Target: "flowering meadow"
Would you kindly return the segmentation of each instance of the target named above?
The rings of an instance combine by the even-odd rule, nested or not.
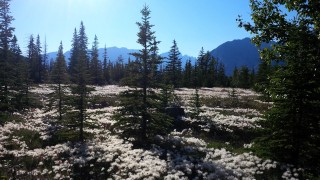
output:
[[[192,109],[190,102],[195,93],[194,89],[181,88],[174,91],[186,113],[186,116],[179,119],[171,133],[166,136],[156,136],[154,144],[147,148],[135,147],[130,140],[121,139],[112,127],[115,122],[111,117],[117,109],[117,95],[129,87],[112,86],[94,87],[90,95],[86,121],[92,125],[85,126],[86,140],[82,143],[75,141],[64,141],[54,140],[54,127],[57,122],[57,109],[47,107],[50,102],[50,94],[55,91],[51,85],[39,85],[30,89],[36,98],[38,106],[21,113],[14,113],[11,120],[0,126],[0,178],[17,179],[263,179],[267,177],[271,179],[279,177],[286,179],[298,179],[303,169],[298,169],[287,164],[283,164],[255,155],[251,148],[255,145],[252,141],[256,135],[256,130],[261,128],[257,122],[263,120],[263,112],[270,108],[273,104],[261,101],[260,95],[249,90],[221,88],[203,88],[198,90],[202,103],[201,112],[197,118],[192,118],[188,116]]]

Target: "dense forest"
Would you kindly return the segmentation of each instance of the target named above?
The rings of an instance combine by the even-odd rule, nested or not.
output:
[[[106,46],[103,57],[98,57],[99,41],[96,35],[92,42],[92,47],[88,47],[89,42],[83,21],[70,37],[72,43],[70,59],[65,60],[63,42],[59,44],[56,60],[48,60],[47,43],[38,36],[31,35],[28,41],[27,52],[23,57],[12,23],[15,19],[10,14],[10,0],[0,0],[0,126],[2,133],[0,148],[0,179],[32,179],[36,178],[45,179],[106,179],[110,177],[117,179],[246,179],[314,179],[320,178],[320,70],[320,1],[305,1],[251,0],[251,11],[252,22],[247,22],[239,16],[238,25],[253,34],[252,42],[258,47],[263,43],[273,42],[271,47],[260,50],[261,62],[257,71],[246,66],[235,67],[231,76],[226,75],[223,63],[201,48],[195,64],[190,60],[182,64],[177,40],[172,40],[168,58],[161,57],[158,52],[159,41],[151,23],[151,11],[146,4],[141,11],[141,21],[136,23],[138,27],[137,42],[141,47],[140,51],[130,54],[135,58],[124,61],[121,55],[116,59],[109,59]],[[46,137],[35,131],[23,127],[15,129],[14,123],[24,126],[33,121],[40,116],[41,132],[46,132]],[[219,163],[225,156],[236,157],[231,160],[234,164]],[[295,18],[289,19],[280,7],[295,13]],[[230,120],[235,124],[246,122],[243,127],[223,124]],[[235,159],[247,159],[255,159],[255,164],[250,161],[242,164]],[[120,162],[138,162],[122,167]],[[30,151],[38,152],[42,155],[29,155]],[[147,166],[157,166],[162,168],[151,170]],[[225,115],[229,117],[219,122],[217,120]],[[54,149],[55,155],[44,155]],[[104,89],[112,89],[103,95]],[[223,97],[214,95],[215,90]],[[26,154],[18,155],[22,150]],[[145,169],[141,173],[138,168]],[[207,91],[214,93],[206,95]],[[39,110],[41,115],[35,114]]]

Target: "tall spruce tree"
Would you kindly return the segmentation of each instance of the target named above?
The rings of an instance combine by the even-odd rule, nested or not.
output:
[[[259,65],[257,73],[255,77],[254,85],[254,89],[259,92],[266,92],[266,88],[267,88],[269,84],[269,79],[268,81],[270,74],[271,76],[272,68],[273,70],[271,63],[268,63],[264,61],[261,61]]]
[[[38,70],[37,72],[38,67],[38,63],[37,48],[35,43],[34,36],[32,35],[30,35],[29,42],[27,47],[28,49],[27,55],[29,71],[30,80],[34,83],[38,82],[37,81]]]
[[[174,87],[175,88],[180,87],[181,85],[181,71],[182,71],[180,54],[176,41],[177,40],[173,40],[173,44],[171,47],[169,54],[168,61],[165,72],[166,72],[168,83],[172,84]]]
[[[185,87],[189,87],[187,88],[193,87],[192,78],[193,67],[190,59],[186,62],[185,67],[183,71],[183,86]]]
[[[320,151],[319,147],[320,141],[320,116],[319,112],[320,106],[320,44],[320,22],[319,13],[320,1],[299,1],[265,0],[261,1],[255,0],[251,0],[251,11],[252,23],[244,22],[240,17],[238,25],[255,35],[252,41],[258,46],[263,42],[277,41],[270,49],[263,49],[260,54],[262,60],[269,64],[273,61],[280,63],[277,67],[269,76],[269,84],[266,89],[274,102],[272,109],[266,116],[266,120],[262,124],[266,133],[264,137],[260,142],[260,148],[264,150],[272,157],[280,161],[291,163],[299,167],[304,168],[316,176],[320,176]],[[288,17],[285,11],[292,11],[291,17]]]
[[[74,30],[72,41],[71,55],[70,57],[68,69],[70,76],[71,82],[73,82],[73,84],[76,80],[76,75],[77,71],[76,67],[78,63],[79,54],[79,50],[78,33],[76,27]]]
[[[159,65],[162,64],[163,59],[158,53],[158,49],[159,51],[158,45],[160,42],[161,41],[157,41],[155,36],[153,36],[150,46],[150,59],[151,57],[150,65],[150,76],[149,74],[150,82],[150,86],[153,87],[159,87],[159,85],[161,80],[160,76],[161,77],[159,69]]]
[[[73,106],[74,106],[76,110],[73,115],[74,121],[75,126],[79,128],[79,139],[82,143],[84,140],[84,133],[83,128],[84,130],[85,122],[87,117],[86,113],[87,105],[87,99],[91,89],[86,86],[90,83],[89,63],[88,50],[87,45],[88,47],[88,39],[85,32],[85,27],[81,21],[79,32],[80,33],[76,34],[76,29],[73,38],[72,51],[72,55],[70,61],[72,61],[70,69],[72,79],[75,84],[74,86],[71,86],[71,91],[74,96],[74,102]]]
[[[42,83],[44,74],[43,68],[44,69],[42,58],[42,53],[41,46],[40,37],[38,34],[36,39],[37,40],[35,40],[33,35],[30,35],[28,46],[27,45],[28,51],[28,60],[30,75],[30,79],[31,79],[33,83]]]
[[[44,73],[43,68],[42,49],[40,39],[39,33],[37,36],[35,49],[36,51],[35,50],[36,56],[36,66],[34,70],[36,71],[35,74],[36,74],[35,79],[35,83],[42,83],[43,81],[43,77]]]
[[[217,85],[217,81],[218,77],[217,79],[218,73],[217,74],[218,70],[217,65],[218,64],[216,60],[213,56],[210,56],[210,60],[209,62],[207,75],[206,79],[207,83],[206,82],[207,87],[212,87],[216,85]]]
[[[230,86],[228,82],[228,79],[225,73],[225,68],[224,64],[220,62],[219,64],[218,62],[217,68],[218,66],[217,73],[217,86],[223,87]]]
[[[43,82],[48,82],[49,80],[49,68],[48,57],[47,46],[48,48],[47,42],[45,37],[44,46],[42,59],[43,65],[42,70],[43,74],[42,72],[43,76]]]
[[[206,62],[205,64],[205,52],[203,47],[202,47],[199,53],[196,63],[195,67],[196,77],[196,87],[202,87],[203,85],[204,79],[203,75],[204,77],[205,72],[204,71]]]
[[[15,93],[13,98],[11,102],[12,103],[15,110],[21,110],[25,108],[27,108],[26,90],[28,89],[27,85],[29,80],[27,71],[28,71],[27,67],[27,63],[22,55],[21,49],[20,48],[18,44],[18,40],[17,39],[14,35],[12,41],[10,45],[11,57],[13,64],[15,68],[13,68],[14,82],[11,87],[16,93]]]
[[[98,44],[98,39],[96,35],[95,36],[91,51],[91,59],[90,66],[91,80],[92,84],[97,85],[102,85],[103,83],[103,74],[102,69],[103,71],[102,65],[99,59]]]
[[[247,89],[251,87],[250,78],[250,71],[248,67],[246,66],[242,66],[239,71],[239,88],[242,88]]]
[[[108,61],[108,57],[106,45],[105,45],[104,49],[103,68],[103,74],[104,82],[105,84],[109,84],[110,82],[110,71]]]
[[[141,11],[142,17],[142,22],[137,22],[139,29],[137,42],[143,47],[138,53],[133,53],[137,60],[134,62],[133,73],[128,83],[137,88],[132,90],[128,90],[120,94],[120,104],[121,108],[115,113],[114,118],[117,121],[115,127],[121,131],[122,136],[127,138],[132,137],[139,143],[146,143],[157,134],[162,134],[167,133],[171,124],[171,119],[161,111],[161,104],[159,100],[160,98],[151,87],[155,86],[153,70],[161,63],[155,53],[157,53],[156,43],[154,33],[151,28],[154,26],[149,23],[150,15],[150,11],[148,6],[144,6]]]
[[[0,117],[1,119],[2,113],[4,113],[10,109],[10,101],[9,88],[12,83],[13,74],[12,73],[12,67],[13,63],[11,61],[9,57],[10,49],[9,50],[10,43],[12,40],[14,28],[10,26],[12,25],[11,24],[14,19],[10,14],[10,0],[0,0],[0,114],[1,112]]]
[[[62,121],[63,111],[63,103],[65,94],[62,85],[66,83],[67,83],[68,78],[67,69],[65,58],[63,52],[63,46],[61,41],[59,47],[57,56],[56,60],[53,65],[53,68],[51,72],[51,82],[55,84],[57,84],[57,86],[55,94],[55,98],[58,102],[57,107],[58,105],[58,112],[59,116],[58,117],[58,121],[60,122]]]
[[[240,73],[237,67],[235,67],[233,71],[233,73],[231,79],[231,86],[234,88],[239,88],[240,81],[239,76],[240,78]]]

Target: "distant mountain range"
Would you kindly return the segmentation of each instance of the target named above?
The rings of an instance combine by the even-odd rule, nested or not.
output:
[[[233,71],[234,67],[248,66],[246,67],[257,69],[260,62],[259,57],[258,49],[255,45],[251,43],[250,38],[245,38],[245,39],[229,41],[222,44],[210,52],[212,56],[214,56],[219,62],[225,64],[226,75],[231,75]],[[129,57],[133,60],[136,58],[129,54],[139,51],[135,49],[129,49],[122,47],[123,48],[113,47],[107,48],[107,53],[108,57],[112,62],[118,59],[119,56],[121,55],[125,63],[127,62]],[[182,63],[183,68],[185,64],[189,59],[194,63],[196,61],[196,57],[185,55],[181,55]],[[55,59],[58,52],[52,52],[48,54],[49,59]],[[104,52],[104,48],[99,48],[99,57],[101,61],[103,58]],[[70,51],[66,51],[65,56],[68,63],[70,56]],[[169,53],[170,52],[166,52],[161,54],[162,57],[168,57]],[[261,48],[270,47],[270,44],[262,44]]]
[[[231,75],[235,67],[247,66],[247,67],[256,69],[257,70],[260,63],[260,58],[258,50],[258,48],[252,43],[250,38],[245,38],[245,39],[229,41],[222,44],[213,50],[211,51],[211,55],[215,57],[218,61],[223,63],[225,65],[226,73],[227,75]],[[271,44],[262,43],[261,47],[262,49],[271,46]]]

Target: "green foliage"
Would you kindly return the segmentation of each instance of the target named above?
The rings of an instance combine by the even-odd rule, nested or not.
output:
[[[254,81],[255,75],[253,70],[250,72],[249,68],[246,66],[242,66],[239,70],[236,66],[234,69],[233,74],[231,78],[231,86],[234,87],[248,89],[254,86]],[[264,75],[259,75],[262,76]]]
[[[193,118],[198,119],[201,112],[203,112],[202,108],[201,110],[202,104],[199,93],[198,94],[198,90],[196,87],[195,92],[195,93],[192,99],[191,100],[191,105],[190,105],[192,108],[190,113],[189,114],[190,117]]]
[[[103,71],[102,65],[99,59],[98,48],[98,39],[96,35],[95,36],[94,41],[92,47],[91,53],[90,70],[91,80],[92,84],[97,85],[102,85],[104,83],[103,76]]]
[[[4,118],[6,116],[14,111],[14,105],[11,103],[13,94],[10,91],[14,85],[15,79],[14,67],[18,64],[15,61],[15,54],[11,52],[11,43],[16,43],[13,38],[13,34],[14,28],[10,26],[14,18],[10,14],[10,0],[1,0],[0,3],[0,111]]]
[[[194,79],[192,78],[195,78],[191,75],[193,75],[193,67],[191,63],[191,60],[190,59],[186,62],[184,70],[182,73],[183,75],[183,87],[188,87],[186,88],[194,87]]]
[[[31,130],[25,129],[18,129],[20,130],[16,130],[11,134],[10,135],[9,139],[10,143],[4,145],[6,149],[13,150],[17,150],[21,148],[20,144],[16,144],[16,142],[12,140],[14,139],[19,139],[20,141],[24,141],[28,146],[29,150],[30,149],[42,148],[42,139],[40,139],[40,134],[37,132]]]
[[[155,135],[160,134],[164,135],[168,132],[170,128],[172,123],[172,119],[167,115],[163,113],[163,105],[160,100],[161,99],[157,94],[152,91],[148,91],[148,95],[146,105],[143,100],[144,95],[142,90],[135,89],[122,92],[119,96],[120,104],[119,102],[120,109],[114,114],[113,118],[117,121],[114,126],[117,129],[121,132],[121,136],[128,138],[132,137],[139,141],[143,140],[141,136],[144,128],[142,122],[144,117],[148,118],[147,119],[146,124],[146,135],[148,139],[153,138]]]
[[[73,124],[79,128],[79,140],[84,142],[84,134],[83,129],[85,124],[86,118],[86,110],[88,106],[87,99],[88,99],[88,95],[92,89],[87,87],[87,86],[91,81],[89,70],[90,61],[89,60],[87,48],[88,43],[88,39],[85,32],[85,28],[82,21],[80,25],[79,33],[75,30],[72,42],[73,42],[72,46],[70,62],[69,66],[69,70],[71,78],[71,81],[76,84],[70,87],[70,88],[74,98],[73,104],[72,102],[71,105],[75,110],[71,113],[73,118]],[[95,40],[95,46],[97,46],[97,37]]]
[[[53,65],[53,67],[51,73],[51,82],[57,84],[61,84],[66,83],[68,79],[67,68],[65,58],[63,52],[63,46],[61,41],[59,46],[58,53],[56,59],[56,60]]]
[[[28,47],[28,57],[27,55],[28,61],[29,73],[29,77],[32,82],[37,84],[42,83],[43,83],[45,70],[42,54],[42,49],[40,41],[40,37],[41,36],[37,35],[36,41],[33,35],[30,35],[29,43],[27,47]]]
[[[72,106],[76,109],[72,112],[70,112],[70,120],[72,120],[71,125],[74,125],[79,128],[79,139],[80,141],[84,141],[84,133],[83,129],[85,125],[85,121],[87,120],[87,116],[86,111],[88,107],[88,96],[92,90],[93,89],[89,88],[85,85],[76,85],[71,87],[71,91],[74,96],[73,97],[73,102],[71,102],[71,106]]]
[[[120,55],[117,59],[115,63],[113,65],[112,63],[112,68],[110,70],[110,81],[115,84],[121,82],[119,81],[125,77],[125,66],[123,61],[124,61],[123,57]]]
[[[57,110],[59,115],[58,117],[58,121],[62,121],[62,117],[65,112],[64,107],[65,96],[65,92],[64,88],[66,87],[62,87],[62,84],[66,83],[68,80],[67,69],[65,59],[63,53],[63,48],[62,43],[61,41],[59,48],[57,58],[55,62],[54,63],[53,68],[51,74],[51,80],[52,82],[57,84],[53,97],[54,99],[52,100],[57,100]]]
[[[162,85],[159,96],[160,98],[161,103],[161,107],[165,108],[170,107],[180,107],[181,105],[181,103],[179,97],[174,94],[174,87],[169,85]]]
[[[228,78],[225,74],[225,68],[223,63],[218,63],[217,71],[216,75],[217,77],[215,81],[217,82],[213,84],[216,86],[221,87],[225,87],[230,86],[229,83],[230,85]]]
[[[163,112],[164,107],[162,107],[161,97],[153,90],[150,88],[159,86],[158,77],[158,66],[161,62],[162,58],[158,54],[158,48],[157,46],[160,42],[156,40],[154,33],[151,29],[153,26],[149,21],[151,12],[146,5],[141,11],[142,17],[142,22],[137,22],[139,29],[138,38],[137,42],[143,47],[138,53],[131,54],[136,57],[136,61],[129,65],[132,72],[130,76],[126,81],[127,84],[136,87],[140,87],[132,90],[128,90],[120,94],[120,100],[119,105],[121,108],[114,114],[113,118],[117,121],[115,125],[116,129],[120,132],[123,137],[129,138],[133,138],[140,143],[146,145],[147,141],[154,137],[157,134],[166,134],[170,128],[172,119]]]
[[[275,0],[271,1],[267,0],[263,1],[252,0],[251,4],[253,24],[243,22],[240,18],[239,25],[255,35],[253,42],[258,46],[263,42],[277,41],[270,49],[263,49],[261,52],[261,59],[269,64],[274,61],[279,63],[276,69],[269,76],[269,83],[266,90],[274,102],[274,106],[266,116],[266,121],[262,122],[262,125],[265,129],[265,136],[260,139],[261,148],[275,159],[293,164],[306,169],[319,177],[320,159],[319,155],[320,133],[319,129],[320,117],[318,112],[320,105],[320,79],[319,62],[320,56],[319,52],[320,44],[320,22],[318,18],[320,1],[281,1]],[[295,12],[294,18],[288,18],[287,14],[279,7],[285,7],[287,10]]]
[[[180,53],[176,42],[174,39],[173,43],[172,47],[171,47],[168,60],[169,60],[165,70],[165,77],[167,81],[166,85],[167,83],[172,84],[174,88],[180,87],[181,81],[181,70],[182,72],[181,62]]]

